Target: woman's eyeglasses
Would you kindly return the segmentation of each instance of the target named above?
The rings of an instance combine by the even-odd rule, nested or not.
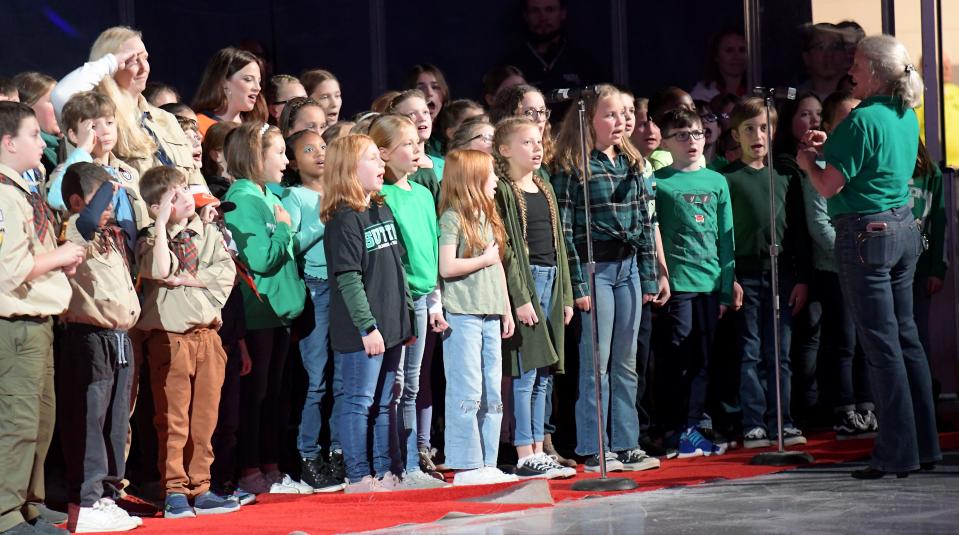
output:
[[[494,136],[490,134],[479,134],[469,139],[468,142],[472,142],[476,140],[482,139],[486,144],[493,144]]]
[[[536,109],[531,108],[523,111],[523,115],[530,119],[534,121],[538,121],[540,117],[548,121],[552,111],[546,108]]]

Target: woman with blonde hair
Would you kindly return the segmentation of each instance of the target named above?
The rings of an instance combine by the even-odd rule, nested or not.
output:
[[[88,62],[70,73],[58,82],[50,97],[58,117],[71,96],[76,93],[95,89],[110,98],[116,106],[118,137],[114,152],[118,157],[136,169],[140,177],[150,168],[161,165],[169,165],[180,169],[188,178],[189,185],[206,187],[200,171],[193,158],[192,144],[173,115],[149,104],[142,94],[146,86],[150,71],[148,55],[140,32],[126,26],[116,26],[103,31],[92,45]]]

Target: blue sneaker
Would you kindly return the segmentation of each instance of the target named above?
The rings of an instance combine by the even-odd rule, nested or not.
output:
[[[174,493],[166,496],[164,507],[164,518],[192,518],[196,517],[196,513],[193,508],[189,505],[186,495],[178,493]]]
[[[230,494],[224,497],[238,502],[241,506],[246,505],[252,504],[256,502],[256,495],[252,493],[246,491],[241,488],[238,488]]]
[[[221,497],[209,491],[195,497],[194,504],[196,515],[206,515],[232,513],[240,510],[240,505],[239,501]]]
[[[714,444],[706,438],[694,427],[689,427],[680,437],[679,451],[678,458],[688,458],[701,456],[718,455],[725,453],[725,450]]]

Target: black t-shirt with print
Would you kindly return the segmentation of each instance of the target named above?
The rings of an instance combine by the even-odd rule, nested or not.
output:
[[[336,276],[350,271],[360,273],[371,313],[388,349],[400,344],[413,336],[412,324],[407,306],[407,284],[401,259],[403,251],[392,212],[388,206],[373,203],[365,212],[357,212],[347,208],[340,208],[326,226],[324,242],[332,292],[330,312],[330,336],[333,350],[342,353],[364,350],[359,328],[354,324],[336,280]]]

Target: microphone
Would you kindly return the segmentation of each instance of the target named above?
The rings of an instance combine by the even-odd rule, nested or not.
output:
[[[795,100],[797,93],[796,89],[792,87],[766,87],[758,86],[753,89],[753,94],[756,96],[775,99]]]
[[[548,92],[545,96],[545,101],[552,104],[564,102],[572,100],[577,100],[587,96],[593,96],[598,95],[598,90],[596,86],[591,85],[580,88],[568,88],[556,89]]]

